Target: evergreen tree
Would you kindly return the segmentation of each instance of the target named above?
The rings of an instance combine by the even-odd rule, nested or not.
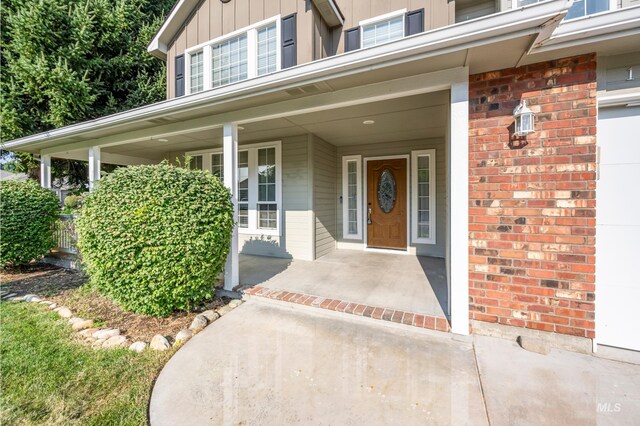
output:
[[[133,108],[162,100],[166,93],[165,63],[147,54],[146,46],[162,23],[174,0],[3,0],[0,6],[0,25],[1,71],[0,75],[1,119],[0,140],[5,141]],[[25,169],[35,165],[29,155],[16,154]],[[66,164],[66,170],[79,169]]]

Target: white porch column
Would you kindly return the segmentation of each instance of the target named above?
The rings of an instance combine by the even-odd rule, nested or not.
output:
[[[230,190],[234,213],[234,222],[237,223],[238,219],[237,192],[238,181],[237,176],[238,136],[237,123],[225,123],[223,129],[223,146],[224,168],[224,183]],[[239,284],[239,257],[238,230],[237,225],[233,227],[230,250],[225,267],[225,278],[224,289],[231,291]]]
[[[451,328],[453,333],[464,335],[469,335],[469,251],[468,219],[469,205],[468,191],[469,179],[469,127],[468,100],[469,95],[468,68],[465,68],[463,74],[451,86],[451,94],[449,139],[450,209],[449,229],[450,233],[449,256],[449,280],[451,291],[450,301],[451,309]]]
[[[88,152],[89,174],[89,191],[93,190],[94,186],[94,182],[100,180],[101,160],[101,152],[100,147],[90,147]]]
[[[51,155],[41,155],[40,160],[41,160],[40,165],[40,183],[43,188],[52,188],[51,175]]]

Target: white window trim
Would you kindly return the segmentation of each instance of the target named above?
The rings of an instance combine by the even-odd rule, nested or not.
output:
[[[411,156],[411,184],[412,188],[411,195],[411,239],[412,243],[427,244],[436,244],[436,152],[435,148],[424,150],[412,151]],[[418,156],[429,156],[429,238],[418,237]]]
[[[407,12],[407,8],[403,8],[386,14],[360,21],[359,23],[360,31],[360,48],[364,48],[364,27],[386,21],[396,18],[400,16],[404,17]],[[403,34],[401,39],[406,36],[405,30],[406,31],[405,25],[403,20],[402,30]],[[391,42],[381,43],[371,47],[379,46],[380,45],[389,43]]]
[[[363,230],[362,211],[362,166],[361,155],[342,156],[342,202],[343,234],[343,238],[346,239],[362,240]],[[356,182],[357,194],[357,200],[356,204],[357,214],[357,234],[349,234],[348,221],[348,163],[354,161],[356,162],[356,170],[357,178]]]
[[[248,75],[247,80],[257,77],[257,32],[260,28],[276,23],[276,43],[276,72],[281,70],[281,48],[282,44],[281,25],[281,15],[275,16],[208,41],[186,49],[184,53],[185,61],[185,92],[187,95],[192,94],[190,85],[191,75],[190,59],[192,54],[202,50],[203,52],[203,68],[204,74],[203,91],[212,89],[212,60],[211,50],[212,46],[240,36],[247,33],[247,59]],[[225,87],[226,85],[216,87]]]
[[[261,143],[238,146],[238,152],[244,151],[248,151],[249,171],[249,208],[248,227],[244,228],[238,227],[239,234],[274,236],[282,236],[282,214],[283,210],[282,201],[282,172],[281,149],[281,140]],[[276,229],[262,229],[258,227],[258,181],[257,170],[258,164],[257,151],[262,148],[275,148],[276,172],[276,199],[273,203],[277,204],[276,225]],[[203,155],[203,169],[210,172],[211,168],[211,154],[217,154],[224,153],[222,148],[193,151],[184,154],[188,156],[199,155]],[[205,165],[205,158],[207,161]]]

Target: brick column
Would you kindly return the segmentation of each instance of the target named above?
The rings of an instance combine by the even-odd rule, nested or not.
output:
[[[469,199],[470,319],[486,321],[590,338],[594,338],[595,269],[596,103],[596,55],[590,54],[470,76]],[[536,132],[521,140],[513,136],[513,109],[523,97],[536,115]]]

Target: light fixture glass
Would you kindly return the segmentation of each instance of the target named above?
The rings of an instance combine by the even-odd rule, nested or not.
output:
[[[534,112],[527,107],[526,100],[523,99],[519,105],[513,110],[513,112],[515,123],[515,136],[524,136],[531,133],[535,132],[534,125]]]
[[[365,120],[364,119],[363,124],[367,125],[371,125],[375,123],[375,121],[373,120]]]

